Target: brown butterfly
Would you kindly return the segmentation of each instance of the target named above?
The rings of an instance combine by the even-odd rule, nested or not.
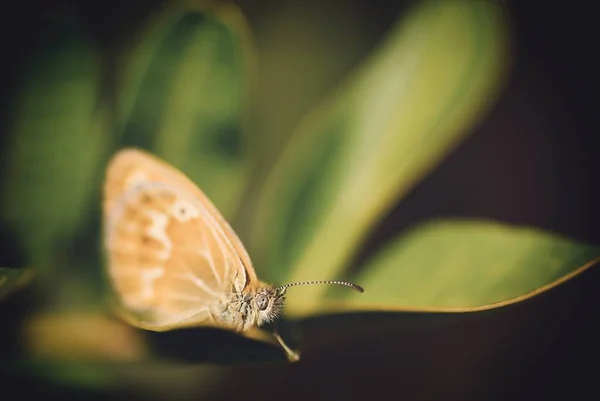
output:
[[[363,293],[362,287],[343,281],[313,281],[294,283],[277,287],[259,280],[247,252],[235,233],[206,195],[182,173],[154,156],[137,149],[124,149],[117,153],[108,165],[104,189],[103,213],[104,217],[104,240],[107,253],[107,273],[118,302],[119,313],[130,323],[145,330],[162,331],[195,326],[210,326],[245,333],[266,323],[273,322],[283,310],[286,288],[298,285],[327,283],[345,285]],[[277,333],[273,333],[291,359],[298,360],[297,355],[286,346]]]

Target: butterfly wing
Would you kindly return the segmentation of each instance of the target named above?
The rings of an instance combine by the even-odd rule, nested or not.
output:
[[[108,275],[127,320],[143,328],[158,331],[195,325],[210,325],[222,327],[224,322],[216,321],[210,309],[225,301],[232,284],[239,291],[257,279],[247,252],[229,225],[202,191],[181,173],[162,161],[140,150],[128,149],[118,153],[109,164],[105,183],[103,210],[108,269]]]

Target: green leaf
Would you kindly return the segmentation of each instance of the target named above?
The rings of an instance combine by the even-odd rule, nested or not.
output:
[[[202,188],[227,218],[236,210],[246,179],[247,170],[246,143],[242,127],[247,93],[247,76],[251,62],[251,48],[244,20],[236,7],[222,6],[209,11],[189,4],[174,3],[177,5],[166,8],[149,23],[123,63],[122,88],[119,93],[119,120],[122,145],[140,147],[151,151],[181,170]]]
[[[0,214],[3,220],[12,227],[29,258],[29,264],[39,267],[52,264],[56,254],[66,246],[85,217],[98,185],[96,178],[99,165],[105,153],[108,136],[103,115],[99,115],[98,106],[101,87],[100,60],[95,48],[76,28],[63,23],[49,22],[38,28],[43,37],[25,47],[29,56],[17,80],[19,89],[12,103],[10,129],[5,158],[6,174],[3,183]]]
[[[440,220],[418,226],[385,246],[364,268],[355,279],[365,288],[365,293],[356,295],[345,291],[331,290],[329,299],[343,301],[343,308],[377,310],[404,310],[454,312],[477,310],[501,306],[528,298],[555,286],[576,275],[595,264],[600,255],[600,247],[584,244],[553,234],[530,228],[518,227],[488,221],[450,220]],[[332,303],[329,307],[334,308],[336,304]]]
[[[71,396],[78,395],[80,399],[99,399],[112,398],[124,392],[129,394],[136,393],[136,399],[178,399],[203,398],[202,395],[213,394],[215,387],[231,368],[226,366],[217,366],[206,364],[177,363],[167,360],[122,363],[108,362],[73,362],[54,360],[28,360],[13,367],[7,372],[2,377],[16,377],[21,384],[24,378],[35,385],[37,391],[43,390],[45,394],[60,395],[68,394]]]
[[[375,222],[469,133],[475,123],[482,118],[496,99],[506,74],[506,27],[503,11],[492,2],[452,1],[422,1],[390,31],[384,43],[348,83],[310,115],[296,132],[262,192],[254,224],[252,251],[264,276],[276,282],[340,278],[344,266]],[[289,293],[289,309],[314,306],[325,290],[326,286],[311,286]]]
[[[30,268],[8,268],[0,267],[0,301],[7,297],[14,292],[29,284],[33,278],[34,270]]]

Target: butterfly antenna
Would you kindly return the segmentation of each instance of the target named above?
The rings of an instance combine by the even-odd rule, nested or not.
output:
[[[330,284],[343,285],[351,288],[361,293],[364,292],[364,289],[356,284],[344,281],[328,281],[319,280],[315,281],[308,281],[292,283],[284,285],[280,287],[282,295],[288,287],[303,285],[322,284]]]

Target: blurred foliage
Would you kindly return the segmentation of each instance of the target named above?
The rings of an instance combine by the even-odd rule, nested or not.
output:
[[[89,296],[96,282],[80,282],[78,276],[67,272],[102,269],[99,255],[91,250],[99,247],[99,203],[105,161],[118,149],[130,145],[151,151],[183,171],[201,187],[230,221],[245,203],[257,205],[241,230],[249,233],[248,245],[260,278],[278,284],[290,281],[353,278],[366,289],[363,295],[345,289],[314,286],[289,291],[288,317],[362,310],[401,310],[439,311],[474,310],[518,301],[545,290],[588,267],[600,254],[598,248],[540,231],[488,222],[450,220],[430,223],[401,234],[363,266],[357,277],[346,277],[345,268],[378,220],[465,138],[496,102],[509,73],[509,39],[503,9],[493,1],[430,1],[420,2],[400,18],[371,56],[335,91],[312,111],[293,133],[261,188],[245,188],[261,153],[248,150],[263,142],[255,129],[248,129],[246,113],[252,90],[255,54],[248,28],[238,8],[206,2],[171,2],[151,18],[142,30],[133,34],[116,61],[114,105],[104,97],[101,52],[80,30],[63,23],[48,24],[42,45],[32,45],[12,108],[0,214],[24,248],[30,265],[55,281],[71,282],[67,286],[45,281],[45,291],[81,293],[61,296],[86,314],[67,313],[60,304],[49,314],[34,314],[22,327],[27,350],[34,359],[73,361],[103,361],[162,360],[159,352],[145,342],[168,337],[176,345],[182,333],[143,334],[104,315],[111,312]],[[205,346],[197,360],[206,362],[282,360],[269,344],[229,334],[232,340],[208,347],[209,330],[195,332]],[[69,366],[56,372],[55,379],[105,384],[123,376],[123,370],[88,368],[75,378]],[[0,295],[6,295],[21,284],[22,270],[1,268]],[[130,374],[127,379],[142,389],[141,379]]]
[[[137,35],[133,45],[125,51],[120,64],[122,71],[117,98],[120,145],[141,147],[150,150],[183,171],[207,193],[227,218],[231,217],[237,208],[248,173],[246,141],[242,127],[248,95],[247,87],[252,64],[252,60],[244,22],[236,8],[228,6],[219,7],[217,11],[218,18],[191,4],[186,8],[174,3],[147,23],[148,28]]]
[[[8,268],[0,267],[0,302],[5,297],[9,296],[14,291],[16,291],[28,285],[34,277],[35,270],[31,268]]]
[[[298,129],[272,173],[261,196],[252,237],[257,244],[253,249],[258,266],[264,266],[264,275],[277,282],[307,280],[310,276],[325,279],[339,278],[343,267],[373,224],[469,131],[468,127],[478,120],[495,99],[506,68],[506,34],[500,10],[491,2],[424,2],[392,28],[385,41],[366,63],[334,96],[315,110]],[[316,303],[326,289],[322,286],[314,286],[289,294],[289,309],[318,307]]]
[[[100,62],[98,52],[76,27],[59,22],[49,21],[43,30],[44,36],[29,44],[33,51],[17,79],[21,88],[11,104],[9,128],[10,133],[4,163],[5,167],[0,211],[2,219],[15,233],[25,252],[29,263],[44,273],[57,262],[57,257],[74,237],[89,213],[90,204],[99,193],[97,174],[103,167],[99,162],[108,149],[105,145],[108,137],[98,106],[101,87]]]
[[[52,313],[38,314],[25,321],[23,327],[23,340],[27,345],[27,350],[34,356],[42,359],[87,362],[99,360],[128,362],[138,360],[144,357],[148,351],[143,341],[139,338],[140,332],[132,330],[124,323],[109,318],[101,313],[60,313]],[[70,333],[66,337],[64,333]]]
[[[15,79],[17,90],[10,104],[1,214],[4,228],[23,247],[27,263],[43,274],[44,281],[35,287],[43,293],[39,312],[24,324],[23,339],[30,354],[46,360],[102,360],[145,356],[149,352],[136,330],[103,316],[111,311],[103,309],[101,270],[99,211],[105,163],[118,148],[135,145],[157,154],[177,166],[201,186],[228,218],[236,210],[244,185],[247,172],[246,143],[242,128],[253,67],[252,43],[245,22],[238,9],[229,5],[217,6],[207,2],[173,2],[149,19],[145,27],[122,44],[116,62],[114,97],[109,93],[102,50],[81,28],[67,18],[51,18],[40,25],[27,46],[28,56]],[[7,295],[21,285],[25,269],[2,269],[2,294]],[[86,377],[98,377],[90,369]]]

